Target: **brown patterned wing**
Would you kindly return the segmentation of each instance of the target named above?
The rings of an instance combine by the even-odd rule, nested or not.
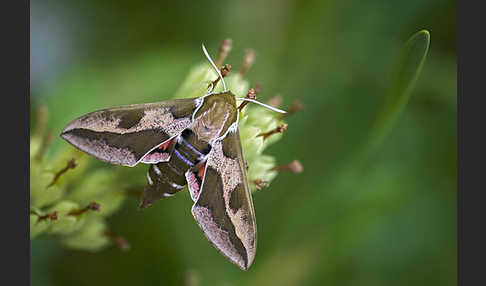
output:
[[[193,215],[207,238],[221,253],[243,270],[247,270],[252,263],[256,252],[257,229],[253,204],[246,173],[238,130],[231,132],[221,141],[215,143],[210,153],[206,164],[200,192],[192,209]]]
[[[179,99],[155,103],[130,105],[100,110],[85,115],[69,123],[61,133],[61,137],[79,149],[97,158],[110,163],[127,166],[134,166],[148,153],[162,143],[182,132],[192,121],[193,114],[202,101],[198,98]]]

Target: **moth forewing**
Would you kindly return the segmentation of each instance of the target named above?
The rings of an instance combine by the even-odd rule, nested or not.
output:
[[[99,159],[110,163],[133,167],[149,152],[157,146],[179,133],[191,124],[194,112],[203,102],[198,98],[191,99],[180,99],[154,103],[129,105],[100,110],[86,114],[68,124],[61,133],[61,137],[79,149]]]
[[[239,135],[237,128],[231,128],[224,138],[215,142],[209,155],[201,188],[198,198],[192,209],[193,215],[209,241],[226,257],[245,271],[252,264],[256,251],[256,224],[253,204],[248,184]]]

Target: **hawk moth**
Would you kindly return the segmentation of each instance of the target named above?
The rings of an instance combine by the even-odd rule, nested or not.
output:
[[[192,208],[192,214],[206,237],[223,255],[243,270],[247,270],[253,262],[256,253],[257,231],[255,216],[238,129],[239,110],[237,106],[237,100],[254,102],[281,113],[286,112],[248,98],[237,98],[232,92],[227,90],[221,73],[209,56],[203,44],[203,51],[221,79],[224,92],[213,93],[214,86],[210,86],[208,93],[198,98],[178,99],[146,104],[136,104],[104,109],[89,113],[74,120],[63,129],[61,137],[77,148],[103,161],[114,164],[132,167],[140,163],[148,164],[147,183],[141,198],[140,208],[144,208],[163,198],[172,196],[183,189],[186,185],[194,204]]]

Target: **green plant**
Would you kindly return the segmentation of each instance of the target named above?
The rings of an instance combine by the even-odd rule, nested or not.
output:
[[[70,248],[97,251],[115,241],[123,248],[128,247],[122,238],[112,233],[109,229],[106,218],[118,210],[122,205],[125,199],[125,193],[117,185],[116,175],[113,170],[94,168],[93,159],[76,149],[66,145],[56,150],[50,150],[49,145],[52,136],[43,129],[47,119],[47,110],[44,106],[38,110],[37,126],[30,139],[30,238],[32,239],[40,235],[51,235],[57,237],[62,244]]]

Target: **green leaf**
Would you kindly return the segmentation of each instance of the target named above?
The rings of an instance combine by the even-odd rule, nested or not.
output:
[[[377,116],[370,133],[368,141],[364,149],[364,157],[369,156],[379,145],[390,131],[394,123],[401,113],[407,104],[423,66],[428,52],[430,41],[430,35],[428,31],[422,30],[413,35],[405,44],[399,57],[398,62],[392,74],[389,92],[382,107]]]

